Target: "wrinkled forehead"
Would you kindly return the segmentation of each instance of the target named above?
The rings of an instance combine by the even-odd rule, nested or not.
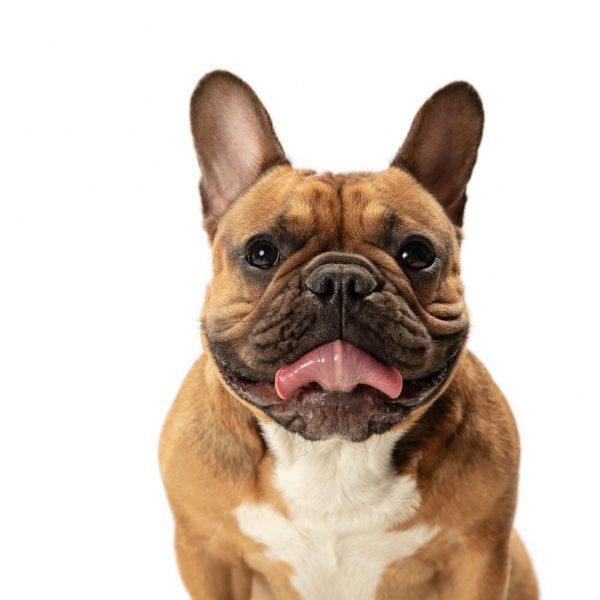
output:
[[[302,238],[317,236],[330,241],[331,249],[342,249],[354,240],[366,241],[378,245],[384,245],[384,238],[393,232],[421,234],[446,247],[456,241],[454,228],[443,209],[428,192],[406,173],[396,168],[376,173],[324,174],[295,170],[289,167],[281,167],[272,170],[238,200],[223,218],[218,236],[229,242],[241,242],[262,231]]]

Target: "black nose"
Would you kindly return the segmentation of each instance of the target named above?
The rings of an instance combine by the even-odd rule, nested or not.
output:
[[[340,253],[326,253],[332,256],[323,255],[320,261],[314,266],[303,280],[303,284],[306,289],[325,300],[338,297],[348,300],[352,299],[359,300],[380,288],[380,282],[375,274],[375,270],[369,261],[360,256]]]

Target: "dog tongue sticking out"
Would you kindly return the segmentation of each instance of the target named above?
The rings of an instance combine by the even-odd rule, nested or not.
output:
[[[279,397],[285,400],[291,397],[299,388],[312,382],[319,384],[325,390],[330,391],[351,392],[359,383],[370,386],[392,398],[398,397],[402,389],[403,380],[399,371],[393,367],[384,365],[367,353],[353,345],[341,340],[337,340],[312,350],[292,364],[282,366],[277,372],[275,378],[275,388]]]

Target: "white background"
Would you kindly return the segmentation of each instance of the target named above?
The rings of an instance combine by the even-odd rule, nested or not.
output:
[[[0,330],[0,597],[7,599],[184,599],[172,548],[172,522],[157,468],[157,443],[162,421],[188,367],[200,351],[198,317],[209,272],[209,250],[200,222],[196,164],[188,127],[188,98],[199,76],[215,68],[228,68],[247,80],[267,105],[284,146],[296,166],[330,170],[383,169],[392,158],[420,104],[439,87],[455,79],[467,79],[480,90],[486,110],[486,131],[469,195],[463,265],[473,323],[471,343],[508,396],[519,423],[523,454],[517,525],[530,549],[546,599],[597,598],[600,489],[598,483],[600,395],[598,391],[598,171],[599,107],[597,19],[586,4],[452,2],[336,3],[66,2],[3,2],[0,17],[0,258],[1,263]]]

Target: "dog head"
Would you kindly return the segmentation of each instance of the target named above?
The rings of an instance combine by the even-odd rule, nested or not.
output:
[[[290,167],[266,111],[252,90],[233,74],[218,71],[202,78],[191,100],[191,124],[202,177],[200,187],[206,228],[213,247],[213,274],[202,316],[203,339],[227,388],[263,419],[269,418],[313,441],[337,435],[357,442],[386,431],[441,394],[451,378],[467,336],[469,321],[464,301],[459,262],[460,235],[468,181],[475,163],[483,126],[483,109],[477,92],[467,83],[457,82],[440,89],[420,108],[405,141],[388,169],[378,173],[322,174]]]

